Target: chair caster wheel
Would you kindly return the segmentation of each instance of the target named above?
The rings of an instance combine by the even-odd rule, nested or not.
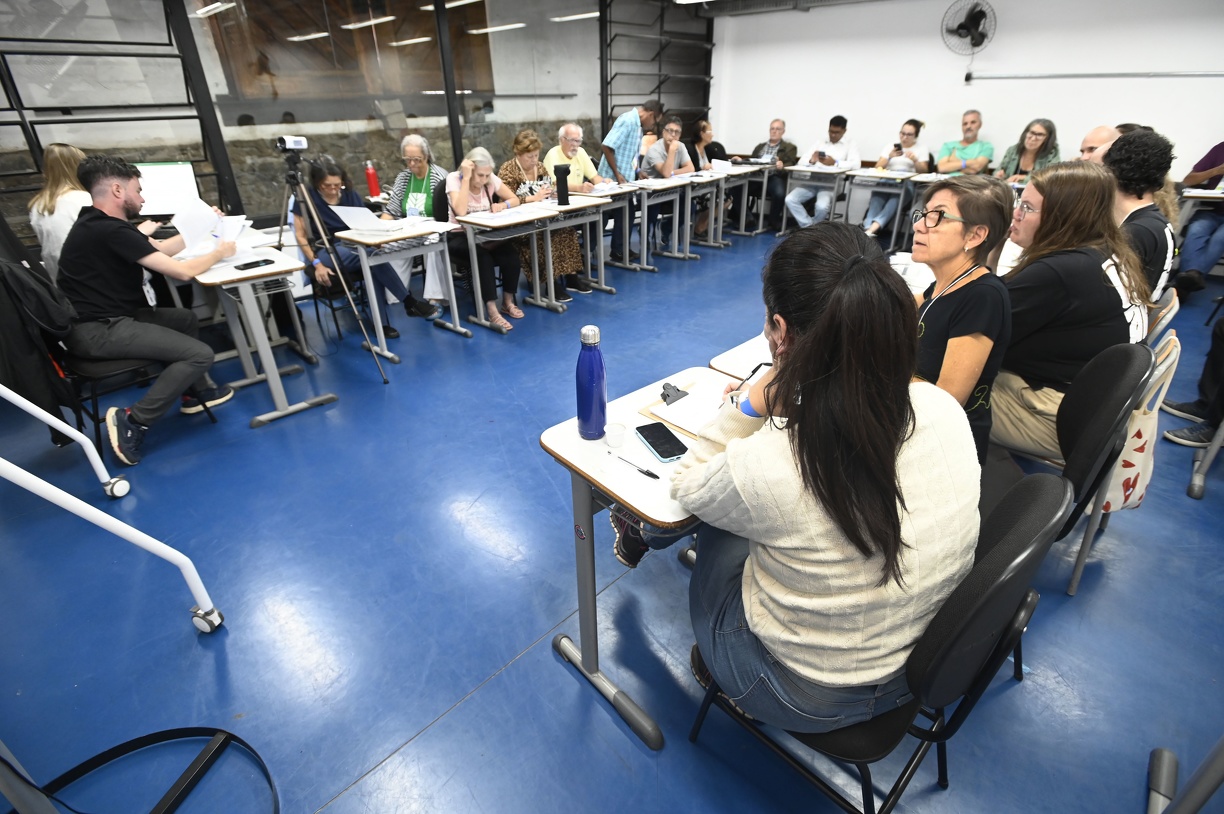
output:
[[[192,607],[191,611],[193,624],[200,632],[207,633],[215,632],[224,622],[224,617],[222,613],[215,608],[205,611],[201,611],[198,605]]]
[[[104,491],[107,496],[113,499],[118,499],[123,497],[130,493],[131,485],[123,475],[112,478],[103,484]]]

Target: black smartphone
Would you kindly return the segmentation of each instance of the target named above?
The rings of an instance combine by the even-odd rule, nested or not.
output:
[[[826,157],[826,153],[822,151],[818,151],[816,156],[820,159],[824,159]]]
[[[901,151],[902,147],[901,143],[894,143],[894,150],[899,151]]]
[[[663,422],[653,422],[636,428],[636,434],[654,455],[662,462],[667,463],[675,461],[682,457],[687,450],[685,445]]]
[[[235,265],[235,268],[239,270],[247,270],[273,264],[274,260],[266,258]]]

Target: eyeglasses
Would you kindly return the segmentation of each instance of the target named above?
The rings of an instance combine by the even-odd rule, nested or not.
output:
[[[951,215],[943,210],[914,209],[911,218],[913,224],[917,224],[921,219],[928,229],[933,229],[938,227],[943,220],[955,222],[964,223],[966,219]]]
[[[340,190],[344,189],[344,185],[341,183],[330,184],[328,183],[322,183],[318,185],[320,189],[336,190]]]
[[[1017,219],[1021,221],[1029,214],[1039,214],[1041,210],[1033,208],[1028,202],[1022,201],[1018,201],[1015,206],[1016,212],[1018,212]]]
[[[917,134],[914,132],[901,131],[900,134],[903,137],[915,137]]]
[[[424,157],[410,156],[404,156],[403,159],[404,162],[410,164],[422,163],[426,160]]]
[[[562,141],[572,144],[581,144],[583,139],[580,137],[563,137]]]
[[[670,135],[677,136],[682,132],[680,128],[668,127],[670,128],[665,128],[663,132]]]
[[[1026,132],[1026,136],[1038,137],[1039,138],[1044,138],[1048,136],[1048,133],[1040,131],[1034,131],[1030,130]]]

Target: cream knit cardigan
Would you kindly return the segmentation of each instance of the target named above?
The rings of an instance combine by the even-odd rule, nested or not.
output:
[[[785,430],[725,405],[680,462],[671,484],[672,497],[703,521],[749,539],[750,551],[742,579],[742,593],[750,628],[773,655],[794,672],[819,685],[846,687],[878,684],[900,674],[911,649],[950,592],[971,569],[978,532],[979,467],[974,443],[963,408],[949,394],[928,383],[913,383],[909,389],[917,422],[899,454],[898,473],[906,508],[902,515],[902,588],[892,578],[880,586],[882,557],[866,558],[848,542],[815,497],[805,488]]]

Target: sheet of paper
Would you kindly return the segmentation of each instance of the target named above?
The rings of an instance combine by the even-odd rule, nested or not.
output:
[[[651,408],[651,412],[656,416],[695,435],[712,420],[723,401],[722,395],[726,384],[723,380],[690,387],[688,395],[670,405],[660,403]]]
[[[717,172],[725,172],[729,171],[734,167],[731,161],[719,159],[711,159],[711,169]]]
[[[207,204],[198,198],[188,203],[185,203],[177,214],[173,217],[171,222],[183,238],[188,252],[193,252],[201,245],[216,238],[220,234],[219,229],[222,218]]]

